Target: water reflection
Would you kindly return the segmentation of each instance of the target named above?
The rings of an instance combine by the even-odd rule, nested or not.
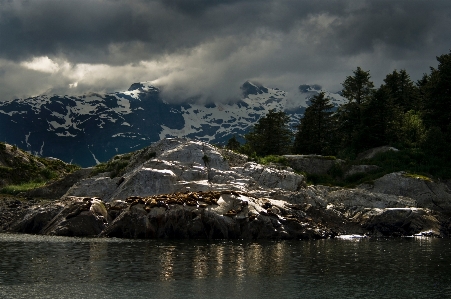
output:
[[[121,292],[133,290],[145,294],[149,287],[161,297],[211,298],[258,297],[274,296],[291,298],[358,297],[397,297],[392,295],[396,291],[399,297],[432,298],[436,295],[451,294],[451,241],[447,239],[414,238],[383,240],[362,239],[358,240],[324,240],[304,242],[278,241],[247,242],[243,241],[185,241],[48,238],[22,235],[0,235],[0,298],[22,298],[14,295],[37,291],[41,296],[30,295],[21,297],[47,297],[58,294],[56,286],[68,294],[70,288],[76,288],[80,298],[84,291],[101,292],[98,298],[120,297]],[[429,296],[423,296],[425,289]]]

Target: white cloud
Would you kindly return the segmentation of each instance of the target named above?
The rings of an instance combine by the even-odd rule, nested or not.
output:
[[[21,62],[20,64],[24,67],[28,69],[46,73],[55,73],[59,71],[62,66],[50,59],[46,56],[43,56],[39,57],[34,57],[32,60],[28,61]]]

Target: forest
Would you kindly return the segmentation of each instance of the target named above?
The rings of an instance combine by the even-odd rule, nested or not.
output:
[[[380,87],[376,88],[371,80],[370,71],[363,70],[359,67],[343,81],[342,95],[347,99],[346,103],[335,109],[330,100],[324,93],[320,93],[312,98],[302,118],[296,128],[289,128],[289,117],[282,111],[271,110],[255,124],[252,130],[244,136],[245,144],[240,144],[234,135],[228,142],[226,147],[260,160],[264,157],[273,157],[289,154],[300,154],[305,155],[314,154],[353,161],[362,151],[381,146],[391,146],[397,148],[399,152],[393,152],[378,156],[373,163],[381,165],[385,172],[400,171],[409,171],[436,179],[451,179],[451,172],[451,52],[437,57],[438,68],[431,67],[429,73],[424,73],[420,80],[413,82],[406,70],[395,70],[387,74]],[[326,179],[336,181],[340,179],[340,171]]]

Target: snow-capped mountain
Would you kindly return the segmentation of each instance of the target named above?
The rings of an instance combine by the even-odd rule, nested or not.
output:
[[[227,104],[221,103],[199,104],[187,102],[180,104],[171,104],[161,99],[159,89],[146,82],[132,84],[127,91],[103,94],[94,93],[81,96],[43,96],[0,102],[0,140],[23,148],[35,154],[54,157],[83,166],[89,166],[109,159],[116,154],[124,153],[139,149],[166,137],[183,137],[194,138],[213,143],[225,143],[232,135],[241,136],[247,132],[256,121],[271,109],[282,110],[291,116],[293,129],[299,121],[308,105],[310,98],[322,90],[319,85],[300,85],[298,94],[290,95],[276,88],[269,88],[246,82],[241,88],[243,96],[236,102]],[[336,107],[345,101],[340,94],[326,92]]]

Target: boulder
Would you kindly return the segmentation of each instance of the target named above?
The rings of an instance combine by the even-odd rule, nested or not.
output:
[[[110,199],[113,194],[116,190],[119,182],[121,178],[117,177],[115,178],[111,178],[105,174],[100,174],[96,176],[84,179],[73,185],[63,196],[64,197],[72,196],[83,197],[98,197],[104,199]]]
[[[38,234],[42,233],[43,229],[63,210],[64,206],[61,204],[56,204],[53,203],[40,206],[36,206],[30,209],[20,218],[12,221],[9,226],[6,230],[11,232],[33,234]]]
[[[261,186],[272,189],[277,188],[283,189],[289,191],[294,191],[299,190],[302,186],[304,182],[304,177],[293,172],[288,171],[284,170],[278,170],[274,168],[268,167],[251,162],[247,162],[242,168],[238,170],[242,175],[247,176],[252,178]]]
[[[175,192],[177,177],[172,170],[163,170],[143,167],[143,168],[138,169],[126,177],[124,181],[118,186],[114,193],[109,196],[103,197],[108,201],[115,199],[123,200],[130,196],[138,195],[141,196],[148,196],[156,194],[169,193]]]
[[[358,188],[380,193],[409,197],[416,201],[418,206],[446,214],[451,214],[451,190],[446,184],[439,182],[435,182],[425,177],[409,175],[403,172],[394,173],[388,174],[376,180],[371,184],[364,184],[358,187]]]
[[[356,174],[367,173],[375,171],[380,169],[380,167],[375,165],[351,165],[348,170],[344,173],[344,177],[349,177]]]
[[[393,208],[391,209],[376,209],[368,210],[356,217],[355,218],[359,223],[373,235],[378,236],[397,236],[426,235],[441,236],[441,225],[439,220],[425,209],[413,208]]]

